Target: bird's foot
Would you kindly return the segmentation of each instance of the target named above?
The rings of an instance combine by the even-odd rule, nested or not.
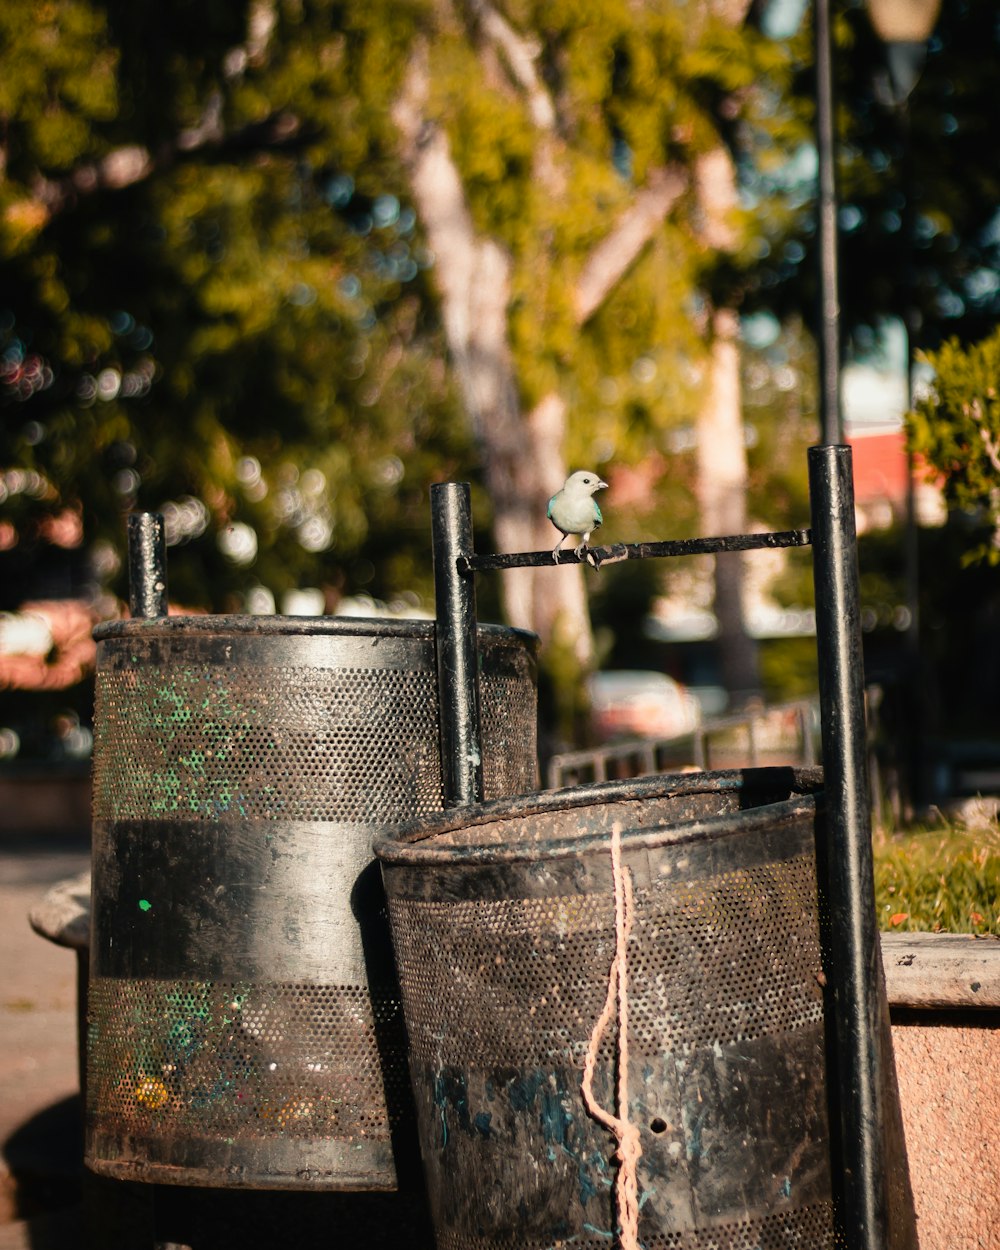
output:
[[[595,570],[599,570],[599,563],[596,557],[586,541],[579,544],[575,549],[574,553],[581,562],[590,564]]]

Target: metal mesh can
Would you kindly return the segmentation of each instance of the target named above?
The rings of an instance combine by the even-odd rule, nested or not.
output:
[[[182,1184],[300,1189],[391,1190],[397,1182],[393,1145],[412,1122],[404,1027],[379,875],[370,847],[376,831],[442,810],[434,623],[297,618],[177,617],[100,626],[96,681],[93,822],[93,903],[87,1081],[87,1163],[102,1175]],[[493,797],[531,790],[536,784],[536,681],[534,636],[518,631],[483,625],[479,630],[485,790]]]
[[[583,1060],[606,998],[615,943],[614,886],[608,839],[616,822],[634,891],[634,924],[626,947],[629,993],[627,1112],[640,1133],[639,1242],[650,1250],[761,1250],[835,1246],[825,1055],[825,1016],[815,846],[821,776],[817,770],[764,769],[604,783],[492,803],[415,823],[377,842],[401,982],[423,1159],[438,1250],[540,1250],[557,1245],[604,1250],[615,1237],[615,1139],[585,1111],[580,1091]],[[612,1030],[598,1047],[594,1090],[602,1107],[614,1109],[616,1040]]]

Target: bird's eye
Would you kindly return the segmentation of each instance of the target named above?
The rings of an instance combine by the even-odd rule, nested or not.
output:
[[[588,485],[591,484],[592,480],[589,476],[583,479],[584,483]]]

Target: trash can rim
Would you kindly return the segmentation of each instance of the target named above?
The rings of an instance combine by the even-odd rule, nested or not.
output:
[[[433,619],[396,617],[387,618],[229,614],[206,614],[202,615],[180,615],[147,619],[133,618],[103,622],[94,628],[93,635],[97,641],[113,638],[154,634],[251,634],[255,636],[310,635],[320,636],[390,638],[406,637],[434,639],[437,625]],[[513,640],[537,650],[539,637],[531,631],[498,624],[479,624],[478,633],[493,641]]]
[[[512,846],[477,842],[443,845],[438,839],[445,834],[561,810],[567,811],[627,799],[680,796],[707,791],[718,792],[783,780],[792,792],[790,796],[731,812],[693,817],[679,822],[627,827],[621,831],[625,849],[650,849],[710,838],[738,817],[742,830],[747,832],[814,814],[822,808],[823,769],[778,767],[711,772],[657,775],[645,778],[609,781],[500,799],[400,825],[391,834],[374,840],[373,851],[381,863],[393,866],[442,866],[451,864],[504,863],[557,859],[578,854],[608,842],[607,830],[570,838],[553,838]]]

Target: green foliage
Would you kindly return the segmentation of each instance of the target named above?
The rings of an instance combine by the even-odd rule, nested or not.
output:
[[[1000,933],[1000,832],[995,827],[990,831],[971,832],[958,829],[917,831],[905,834],[875,836],[874,848],[876,903],[880,929],[892,931],[937,931],[971,933]]]
[[[47,173],[67,172],[84,157],[95,158],[108,147],[100,127],[114,118],[118,109],[116,71],[119,57],[100,6],[80,0],[43,4],[30,0],[10,0],[0,10],[0,51],[4,71],[0,79],[0,112],[5,124],[6,177],[0,183],[0,195],[5,211],[18,202],[18,182],[40,168]]]
[[[782,702],[815,696],[818,686],[818,676],[815,639],[811,637],[762,640],[759,644],[759,659],[761,679],[765,697],[768,702]]]
[[[933,388],[927,397],[920,400],[908,418],[909,447],[925,459],[941,480],[948,506],[967,513],[994,527],[992,536],[969,548],[964,561],[987,560],[992,566],[1000,563],[997,535],[1000,531],[1000,396],[997,389],[1000,376],[1000,329],[985,339],[965,347],[954,337],[924,357],[934,371]]]
[[[502,6],[503,18],[534,53],[532,69],[547,92],[555,115],[545,122],[503,50],[478,27],[474,6],[432,6],[428,12],[432,88],[430,116],[446,130],[477,228],[509,251],[514,267],[509,329],[523,408],[556,391],[569,399],[571,414],[566,458],[573,463],[637,464],[664,448],[666,431],[693,420],[698,405],[705,348],[704,293],[739,303],[747,267],[758,263],[760,223],[744,212],[733,213],[733,253],[724,261],[701,241],[696,197],[689,192],[596,313],[580,328],[573,313],[573,287],[584,265],[655,170],[691,170],[700,156],[721,148],[747,154],[801,143],[803,124],[779,104],[801,50],[798,44],[768,39],[752,24],[734,26],[696,0],[666,5],[522,0]],[[682,512],[680,483],[661,481],[662,496]]]
[[[575,323],[571,292],[583,264],[653,169],[691,164],[719,144],[769,157],[802,141],[802,118],[780,104],[803,48],[725,23],[700,2],[624,7],[609,0],[514,0],[501,11],[515,33],[536,38],[536,69],[557,107],[556,124],[540,128],[497,47],[488,52],[474,9],[415,0],[278,0],[274,5],[170,0],[151,8],[113,0],[13,0],[0,17],[0,88],[5,174],[0,184],[0,352],[4,358],[0,467],[16,471],[0,509],[27,535],[43,512],[80,507],[88,540],[106,570],[122,557],[123,514],[133,508],[165,509],[173,520],[172,581],[178,600],[217,608],[238,606],[258,583],[277,592],[305,580],[339,592],[427,590],[426,485],[433,479],[476,476],[475,452],[451,390],[432,294],[433,268],[407,200],[391,115],[414,38],[429,36],[432,118],[446,127],[476,225],[510,251],[514,264],[510,336],[524,406],[556,388],[572,406],[567,458],[575,463],[664,466],[654,490],[616,521],[626,538],[692,532],[691,465],[664,452],[670,430],[693,419],[704,339],[699,290],[738,297],[746,268],[759,260],[761,221],[737,212],[733,256],[724,266],[700,244],[689,196],[582,330]],[[227,537],[232,528],[253,540],[240,556]],[[488,524],[489,500],[477,498],[477,526]],[[789,220],[775,199],[769,222]],[[558,194],[539,171],[557,170]]]
[[[306,581],[340,592],[428,592],[426,489],[441,476],[471,476],[472,445],[456,410],[426,281],[428,259],[391,155],[388,109],[400,66],[399,41],[412,26],[414,7],[280,3],[267,30],[262,6],[175,1],[154,7],[55,0],[45,5],[13,4],[0,19],[0,89],[5,117],[6,178],[0,183],[0,276],[6,308],[0,307],[0,466],[9,472],[0,509],[28,540],[43,513],[79,507],[88,540],[105,572],[121,564],[125,512],[139,507],[167,512],[173,593],[179,603],[234,609],[258,583],[278,592]],[[103,171],[102,160],[144,153],[127,178]],[[357,95],[359,74],[383,92]]]

